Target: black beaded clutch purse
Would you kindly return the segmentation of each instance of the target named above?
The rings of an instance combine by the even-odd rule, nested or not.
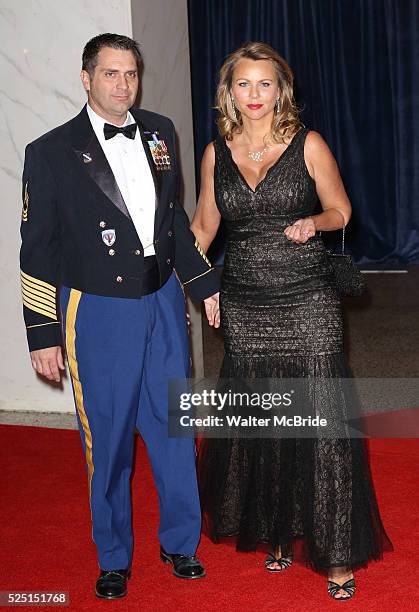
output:
[[[342,236],[342,253],[334,253],[326,250],[328,260],[333,276],[336,289],[340,296],[359,296],[364,292],[366,285],[362,275],[360,271],[349,254],[345,254],[345,227],[343,227]]]

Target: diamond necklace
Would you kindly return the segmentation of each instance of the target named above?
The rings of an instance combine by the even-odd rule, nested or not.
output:
[[[262,162],[264,154],[267,152],[270,147],[269,146],[265,146],[262,151],[248,151],[248,154],[249,158],[256,162]]]

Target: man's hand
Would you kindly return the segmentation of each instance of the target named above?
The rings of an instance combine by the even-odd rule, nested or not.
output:
[[[29,352],[33,368],[38,373],[51,381],[60,382],[61,378],[60,370],[65,370],[61,346],[55,346]]]
[[[219,298],[219,293],[217,293],[205,299],[204,300],[205,309],[207,318],[210,326],[214,326],[217,329],[220,325],[220,321]]]

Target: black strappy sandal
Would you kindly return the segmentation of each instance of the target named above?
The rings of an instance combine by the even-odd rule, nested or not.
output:
[[[344,584],[340,585],[333,581],[328,580],[328,592],[331,596],[331,597],[337,601],[344,601],[348,600],[352,598],[356,591],[356,587],[354,578],[352,578],[347,581]],[[337,593],[342,590],[349,596],[344,596],[336,597]]]
[[[291,556],[276,558],[273,552],[269,552],[267,557],[265,561],[265,567],[268,571],[273,572],[280,572],[285,570],[291,567],[293,560]],[[275,563],[280,567],[268,567],[273,564]]]

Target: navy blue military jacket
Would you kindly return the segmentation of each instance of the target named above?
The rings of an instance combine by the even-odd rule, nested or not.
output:
[[[22,243],[20,260],[24,317],[27,329],[29,349],[33,350],[61,344],[60,313],[58,292],[61,285],[98,295],[136,299],[142,295],[142,275],[144,264],[143,247],[108,162],[90,123],[85,107],[79,115],[65,124],[47,133],[27,146],[23,176],[23,204],[21,229]],[[154,244],[160,275],[160,285],[164,284],[174,269],[193,300],[201,300],[217,292],[219,287],[219,278],[189,228],[189,220],[178,200],[179,171],[176,159],[174,126],[168,118],[145,110],[131,109],[131,113],[136,120],[155,183],[156,197]],[[154,140],[162,140],[168,150],[163,170],[159,169],[148,144]],[[107,231],[115,241],[111,249],[101,235]]]

